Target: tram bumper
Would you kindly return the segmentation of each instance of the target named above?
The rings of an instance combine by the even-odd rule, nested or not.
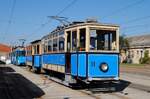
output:
[[[115,78],[111,77],[113,78],[108,77],[110,78],[89,78],[86,80],[90,82],[93,81],[110,81],[119,80],[119,77],[113,77]]]

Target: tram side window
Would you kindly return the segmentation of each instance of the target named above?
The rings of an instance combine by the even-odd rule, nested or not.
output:
[[[96,50],[97,48],[97,35],[96,30],[91,30],[90,33],[90,50]]]
[[[30,49],[27,50],[27,55],[32,55],[30,53]]]
[[[25,51],[20,51],[20,56],[25,56]]]
[[[86,29],[80,29],[80,47],[79,45],[80,49],[78,50],[83,51],[85,51],[85,45],[86,41],[85,43],[86,39]]]
[[[33,47],[34,53],[34,54],[38,53],[36,51],[36,46]]]
[[[32,55],[32,47],[29,47],[28,51],[27,49],[28,55]]]
[[[90,50],[116,50],[116,32],[114,31],[100,30],[90,30]]]
[[[52,51],[52,40],[49,40],[48,43],[48,52]]]
[[[59,32],[59,35],[64,35],[64,31],[60,31],[62,32]]]
[[[60,37],[59,38],[59,51],[64,51],[64,40],[65,40],[63,36],[62,36]]]
[[[32,49],[30,49],[30,55],[32,55]]]
[[[25,51],[17,51],[17,56],[25,56]]]
[[[46,52],[46,48],[44,44],[43,46],[43,48],[44,54]]]
[[[78,32],[74,31],[72,33],[72,50],[75,51],[76,51],[77,47],[77,33]]]
[[[48,52],[47,51],[47,44],[44,44],[43,47],[44,53]]]
[[[28,55],[32,55],[32,50],[30,48],[29,53]]]
[[[35,54],[39,54],[39,45],[37,45],[37,52],[36,50],[37,53]]]
[[[68,31],[67,34],[67,51],[70,51],[71,49],[71,42],[70,38],[71,34],[71,31]]]
[[[53,51],[57,51],[57,39],[53,39]]]

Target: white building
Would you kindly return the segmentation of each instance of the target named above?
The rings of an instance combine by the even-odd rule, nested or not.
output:
[[[150,35],[143,35],[139,36],[129,37],[128,39],[130,47],[125,49],[127,50],[126,51],[122,53],[122,62],[125,61],[129,62],[127,63],[132,63],[139,64],[139,60],[143,57],[144,57],[144,52],[147,50],[149,53],[149,57],[150,55]]]

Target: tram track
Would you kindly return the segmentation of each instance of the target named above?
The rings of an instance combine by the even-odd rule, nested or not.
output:
[[[81,92],[81,93],[86,95],[92,98],[97,99],[102,99],[101,96],[102,93],[103,95],[103,92],[95,93],[93,93],[89,91],[86,90],[88,89],[83,89],[85,90],[76,90],[80,92]],[[126,96],[129,94],[126,92],[125,93],[121,92],[106,92],[108,93],[104,93],[106,94],[117,97],[121,99],[132,99]],[[150,87],[144,86],[145,85],[133,84],[134,83],[131,84],[127,87],[132,88],[144,91],[149,92],[150,92]],[[47,78],[47,80],[49,80],[53,82],[58,83],[58,82],[51,80]],[[44,76],[42,75],[40,76],[44,78]],[[63,85],[62,83],[61,85]]]
[[[93,98],[98,99],[102,99],[100,97],[92,93],[88,92],[85,90],[77,90],[80,92]]]
[[[84,90],[79,90],[79,92],[80,92],[87,95],[92,97],[96,99],[102,99],[101,96],[102,94],[106,94],[112,96],[118,97],[120,99],[132,99],[126,96],[123,96],[126,94],[122,94],[119,92],[106,92],[92,93],[91,92]]]
[[[93,93],[87,90],[88,89],[79,90],[81,89],[77,90],[79,93],[80,91],[80,93],[92,98],[97,99],[102,99],[103,95],[104,94],[111,95],[109,96],[114,96],[120,99],[132,99],[128,97],[128,92],[123,93],[125,92],[122,91],[118,92],[109,92],[105,93],[101,92],[97,93]],[[138,90],[145,91],[149,93],[150,91],[150,87],[146,86],[133,83],[130,83],[128,87],[129,88],[137,89]],[[46,82],[46,85],[45,83],[46,87],[43,88],[46,88],[51,85],[48,84],[51,84],[53,82],[60,84],[60,83],[57,82],[50,79],[48,78],[50,77],[44,77],[46,76],[42,74],[39,76],[43,79],[43,83],[45,78]],[[41,96],[40,98],[36,98],[39,99],[43,99]],[[61,85],[63,85],[62,83]],[[41,84],[42,86],[42,83]]]
[[[75,90],[77,91],[92,98],[97,99],[102,99],[101,96],[101,94],[104,94],[104,92],[100,92],[99,90],[99,93],[93,93],[89,91],[87,90],[89,89],[83,89],[79,90],[81,89],[77,90],[79,89]],[[111,95],[112,97],[112,95],[117,97],[121,99],[131,99],[125,96],[123,95],[125,94],[121,95],[120,95],[114,92],[106,92],[105,94]],[[56,83],[63,85],[64,84],[62,84],[58,82],[47,78],[47,80],[49,80]],[[43,75],[41,75],[42,79],[46,77]]]
[[[77,91],[92,98],[97,99],[102,99],[101,96],[101,95],[105,93],[100,91],[97,93],[93,93],[89,91],[90,90],[86,88],[84,89],[80,89],[82,90],[78,89],[75,91]],[[120,95],[119,93],[118,95],[119,92],[115,93],[117,92],[106,92],[105,94],[112,96],[119,97],[117,98],[124,99],[132,99],[125,96],[124,95],[124,94],[120,92]],[[47,83],[45,85],[49,86],[50,82],[49,84],[49,80],[52,84],[52,82],[60,84],[64,86],[63,84],[54,80],[49,79],[50,77],[49,78],[46,74],[46,76],[44,75],[40,75],[41,78],[45,80],[46,80]],[[69,86],[64,85],[67,87]],[[43,97],[39,98],[42,99],[42,98]],[[46,88],[48,88],[47,86]]]

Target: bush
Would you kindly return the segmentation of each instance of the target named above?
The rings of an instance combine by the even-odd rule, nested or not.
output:
[[[127,59],[126,59],[121,62],[123,63],[127,63]]]
[[[150,64],[150,60],[149,53],[147,50],[144,52],[144,57],[143,58],[139,58],[141,59],[139,60],[141,64]]]

